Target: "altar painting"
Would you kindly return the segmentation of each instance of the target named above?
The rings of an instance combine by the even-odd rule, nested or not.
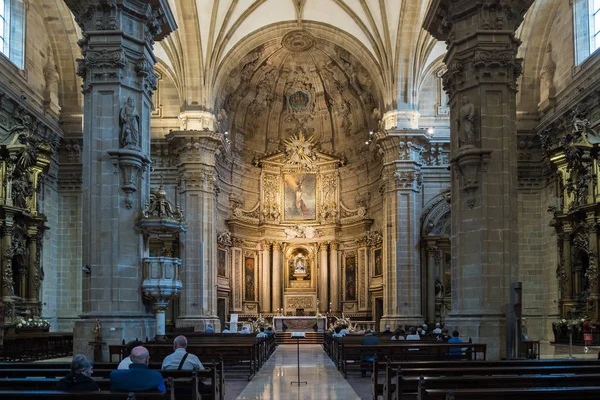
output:
[[[245,297],[244,296],[245,301],[256,301],[255,298],[255,261],[254,257],[245,257],[244,267]]]
[[[378,276],[382,275],[382,267],[383,261],[382,254],[382,250],[383,249],[379,248],[374,250],[374,269],[373,274],[374,276]]]
[[[356,301],[356,256],[350,256],[345,258],[345,300],[350,301]]]
[[[317,202],[316,195],[316,174],[308,173],[292,173],[284,175],[284,213],[285,220],[292,221],[316,220],[316,206]]]
[[[217,272],[218,276],[222,276],[225,277],[226,275],[226,251],[223,249],[218,249],[217,252]]]

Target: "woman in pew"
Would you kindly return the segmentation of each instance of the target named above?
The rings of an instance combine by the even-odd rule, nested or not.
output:
[[[98,391],[100,390],[96,383],[91,378],[93,371],[93,363],[84,354],[78,354],[73,357],[71,368],[71,372],[57,383],[57,390],[60,390],[70,392],[93,391]]]

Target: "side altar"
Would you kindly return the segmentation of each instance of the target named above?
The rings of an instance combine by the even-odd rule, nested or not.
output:
[[[314,330],[316,325],[316,332],[324,332],[327,328],[327,317],[305,316],[307,317],[289,316],[277,316],[273,318],[273,324],[276,332],[283,332],[287,331],[292,332],[304,332],[312,329]]]

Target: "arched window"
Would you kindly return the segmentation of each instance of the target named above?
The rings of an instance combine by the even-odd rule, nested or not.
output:
[[[25,5],[23,0],[0,0],[0,53],[21,69],[24,69],[25,33]]]

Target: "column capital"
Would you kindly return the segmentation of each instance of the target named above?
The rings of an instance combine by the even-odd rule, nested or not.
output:
[[[515,32],[522,22],[525,14],[535,0],[433,0],[426,16],[424,26],[436,39],[450,43],[457,37],[461,37],[463,30],[473,31],[478,30],[484,31],[497,30],[503,30]]]
[[[376,140],[378,144],[383,152],[384,164],[389,164],[395,162],[409,162],[422,164],[422,156],[425,151],[426,147],[430,140],[430,136],[422,129],[396,129],[383,131],[376,133]]]
[[[273,241],[272,243],[273,249],[274,252],[279,251],[281,250],[282,244],[282,243],[277,241]]]
[[[184,165],[189,164],[200,164],[213,167],[216,165],[216,160],[219,155],[226,151],[227,144],[224,135],[220,133],[208,130],[181,130],[179,131],[173,131],[166,135],[170,150],[172,152],[179,155],[179,163]]]

